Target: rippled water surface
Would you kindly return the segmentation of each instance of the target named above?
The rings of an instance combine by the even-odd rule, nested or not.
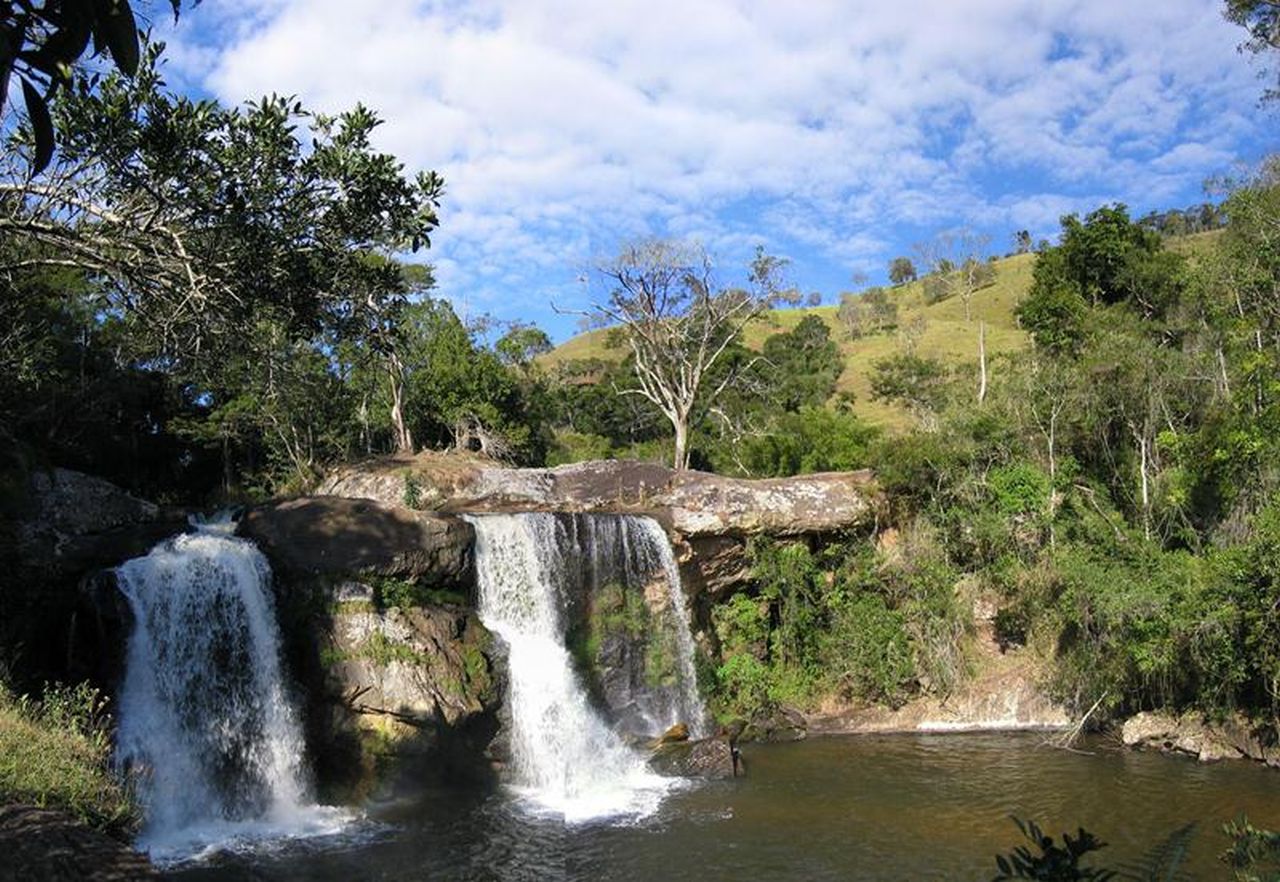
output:
[[[1199,822],[1188,869],[1197,880],[1230,877],[1216,857],[1226,844],[1219,825],[1244,810],[1256,824],[1280,829],[1280,773],[1244,763],[1200,764],[1190,760],[1116,750],[1103,741],[1086,742],[1086,755],[1041,746],[1042,736],[1005,734],[826,738],[793,744],[744,746],[750,776],[736,781],[708,783],[672,793],[653,816],[622,825],[602,823],[567,826],[554,817],[531,815],[504,793],[431,792],[414,804],[371,810],[372,820],[345,839],[282,846],[271,853],[221,856],[175,873],[182,880],[558,880],[792,880],[989,879],[995,872],[994,856],[1021,841],[1009,815],[1035,819],[1054,834],[1082,825],[1110,844],[1097,858],[1110,864],[1133,859],[1183,824]]]

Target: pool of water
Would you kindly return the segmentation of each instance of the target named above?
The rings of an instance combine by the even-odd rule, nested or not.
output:
[[[825,738],[790,744],[743,746],[749,776],[733,781],[703,783],[673,792],[652,815],[637,821],[567,825],[554,816],[533,814],[504,792],[430,792],[410,804],[370,808],[370,819],[337,838],[279,845],[270,851],[216,856],[171,871],[175,879],[193,880],[343,880],[664,880],[783,880],[990,879],[995,872],[994,856],[1022,842],[1010,816],[1033,819],[1054,835],[1083,826],[1109,844],[1094,860],[1111,866],[1136,859],[1183,824],[1198,824],[1186,870],[1196,879],[1230,878],[1215,856],[1228,844],[1219,826],[1243,811],[1257,825],[1280,829],[1280,773],[1247,763],[1199,764],[1193,760],[1126,751],[1100,739],[1082,742],[1077,753],[1043,746],[1043,736],[1030,734],[937,735]]]

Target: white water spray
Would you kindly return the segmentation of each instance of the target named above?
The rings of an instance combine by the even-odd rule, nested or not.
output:
[[[138,843],[160,861],[182,860],[209,849],[234,848],[259,840],[335,833],[345,817],[336,810],[309,804],[301,762],[304,746],[296,714],[284,691],[280,665],[280,640],[271,593],[269,564],[251,542],[230,536],[230,524],[200,525],[199,532],[170,539],[117,569],[118,583],[134,614],[120,704],[117,762],[137,779],[147,819]]]
[[[624,569],[632,567],[631,530],[623,528],[606,540],[599,535],[601,524],[622,519],[591,518],[586,521],[587,540],[566,531],[552,514],[468,516],[476,531],[476,567],[481,621],[507,643],[509,656],[509,699],[512,721],[511,744],[515,787],[538,804],[573,821],[616,815],[645,815],[655,809],[672,782],[649,772],[642,757],[626,745],[591,706],[565,643],[565,591],[571,576],[586,576],[594,586],[608,563],[596,552],[604,547],[621,554]],[[696,697],[696,686],[689,685],[696,712],[690,722],[701,726],[704,714]],[[672,601],[673,611],[684,615],[683,598]],[[660,544],[671,554],[664,534]],[[688,669],[692,672],[691,638]],[[645,550],[656,553],[648,541]]]

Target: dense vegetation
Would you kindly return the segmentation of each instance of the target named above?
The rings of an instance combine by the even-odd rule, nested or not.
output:
[[[202,504],[304,489],[339,462],[426,447],[472,450],[516,464],[553,464],[606,455],[665,459],[723,473],[769,476],[872,467],[889,501],[877,540],[753,544],[755,585],[712,611],[718,657],[704,666],[721,714],[751,719],[832,697],[897,705],[918,694],[946,694],[965,679],[973,602],[991,601],[1000,645],[1041,652],[1053,692],[1076,708],[1117,715],[1152,707],[1246,714],[1275,725],[1280,699],[1280,160],[1232,184],[1224,203],[1132,219],[1122,204],[1063,218],[1059,239],[1033,249],[1026,231],[1014,235],[1018,254],[1000,261],[970,248],[946,258],[892,261],[892,287],[847,294],[838,308],[761,312],[789,294],[780,281],[786,262],[759,252],[741,287],[716,283],[707,262],[661,246],[650,278],[629,275],[629,245],[611,268],[614,327],[552,353],[548,336],[530,325],[465,324],[436,292],[430,266],[406,258],[428,245],[445,185],[433,172],[411,175],[369,140],[379,119],[363,106],[329,117],[275,96],[234,109],[172,93],[158,72],[162,46],[144,44],[105,76],[70,78],[29,107],[5,150],[0,178],[0,452],[6,487],[37,465],[60,465],[98,474],[154,500]],[[4,694],[0,732],[23,732],[52,713]],[[669,397],[652,385],[654,372],[680,362],[695,366],[696,380]],[[7,678],[23,679],[13,647],[24,622],[12,615],[0,634]],[[663,334],[688,319],[710,359]],[[109,798],[84,812],[110,827],[128,814]],[[676,310],[641,312],[660,276]],[[1229,3],[1259,41],[1258,4]],[[49,796],[38,781],[28,791],[80,810],[81,795]],[[101,742],[87,729],[88,769],[101,760]],[[645,320],[651,346],[628,337]]]

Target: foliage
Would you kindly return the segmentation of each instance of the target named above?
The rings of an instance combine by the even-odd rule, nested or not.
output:
[[[891,283],[897,286],[917,279],[917,269],[909,257],[900,256],[893,259],[890,263],[888,273]]]
[[[1241,882],[1277,882],[1280,878],[1280,834],[1270,830],[1258,828],[1249,822],[1247,816],[1241,816],[1223,825],[1222,832],[1231,839],[1231,845],[1219,858],[1233,870],[1235,878]]]
[[[871,446],[880,433],[850,412],[809,406],[791,414],[783,414],[776,418],[767,433],[746,439],[742,445],[741,460],[752,475],[764,477],[780,477],[815,472],[853,470],[869,465]]]
[[[872,287],[858,295],[847,293],[842,295],[837,314],[838,321],[850,338],[855,339],[873,333],[878,333],[896,325],[899,309],[897,303],[886,289],[879,287]]]
[[[713,609],[712,618],[723,661],[716,676],[716,702],[723,712],[748,719],[764,716],[781,704],[807,704],[824,695],[840,695],[844,700],[878,702],[897,706],[921,690],[944,694],[956,685],[963,670],[964,613],[954,599],[954,574],[924,530],[916,530],[891,555],[835,544],[815,552],[803,543],[754,540],[750,546],[754,592],[737,594]]]
[[[820,407],[828,399],[843,368],[843,363],[835,343],[830,339],[827,324],[816,316],[808,315],[790,331],[774,335],[766,340],[762,352],[765,364],[763,381],[767,384],[770,400],[784,411],[795,412],[804,407]]]
[[[1003,513],[1009,515],[1027,514],[1042,508],[1050,490],[1049,477],[1033,464],[1022,462],[998,468],[992,471],[988,478],[997,508]]]
[[[916,671],[905,614],[901,610],[890,609],[884,597],[871,591],[838,597],[834,602],[829,630],[824,634],[822,654],[828,679],[835,691],[847,698],[861,698],[893,706],[899,706],[914,688]]]
[[[1280,4],[1271,0],[1226,0],[1225,16],[1231,22],[1246,28],[1250,36],[1240,46],[1241,50],[1256,54],[1273,53],[1280,48]],[[1280,87],[1269,87],[1263,92],[1262,101],[1268,102],[1280,99]]]
[[[88,49],[92,38],[95,55],[108,54],[115,67],[124,75],[133,76],[138,68],[140,56],[139,34],[130,3],[126,0],[104,3],[91,0],[46,0],[40,3],[5,3],[0,17],[0,88],[0,113],[4,110],[11,76],[16,73],[22,89],[33,151],[32,171],[39,174],[51,161],[55,143],[55,134],[47,100],[60,90],[71,88],[79,75],[76,64]],[[176,19],[182,0],[169,0]]]
[[[1114,871],[1081,866],[1081,861],[1086,855],[1104,848],[1106,844],[1082,828],[1078,828],[1076,836],[1064,832],[1061,846],[1052,837],[1047,835],[1032,821],[1025,822],[1015,817],[1013,821],[1031,846],[1020,845],[1007,855],[998,855],[996,861],[999,871],[992,882],[1003,882],[1014,879],[1032,879],[1050,882],[1072,882],[1076,880],[1110,880],[1118,877]]]
[[[945,383],[947,372],[944,366],[936,359],[903,353],[875,362],[871,383],[874,398],[902,403],[919,416],[925,418],[941,409],[946,391]]]
[[[115,74],[61,93],[54,115],[62,145],[57,163],[43,176],[31,180],[18,169],[7,168],[2,188],[14,209],[0,223],[5,232],[41,250],[27,264],[64,265],[68,260],[103,280],[100,294],[108,310],[130,317],[141,355],[198,369],[220,348],[234,352],[254,320],[268,315],[285,325],[291,336],[357,323],[393,302],[402,285],[397,267],[369,258],[423,244],[436,225],[442,180],[426,172],[409,179],[394,157],[374,151],[370,136],[381,120],[362,105],[336,116],[311,115],[296,102],[276,96],[235,109],[169,94],[157,69],[162,44],[147,45],[133,79]]]

